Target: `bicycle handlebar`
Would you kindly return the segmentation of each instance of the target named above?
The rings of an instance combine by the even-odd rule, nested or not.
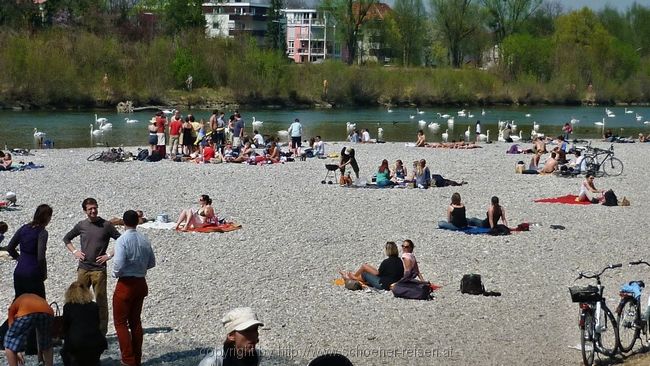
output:
[[[629,264],[630,266],[635,265],[646,264],[644,265],[650,266],[650,263],[649,263],[645,261],[640,260],[638,261],[629,262]]]
[[[599,273],[595,274],[587,274],[579,271],[578,278],[575,279],[577,280],[582,278],[593,279],[598,279],[606,270],[611,269],[618,268],[622,267],[622,263],[619,263],[615,264],[611,264],[602,269]]]

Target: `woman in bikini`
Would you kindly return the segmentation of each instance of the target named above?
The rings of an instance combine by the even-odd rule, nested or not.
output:
[[[183,225],[183,231],[187,231],[191,229],[200,228],[205,226],[218,224],[218,219],[212,206],[212,201],[208,195],[201,195],[199,199],[200,208],[198,210],[190,209],[181,210],[175,229],[180,231]]]

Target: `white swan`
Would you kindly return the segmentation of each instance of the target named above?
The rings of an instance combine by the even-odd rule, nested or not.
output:
[[[98,116],[99,115],[95,114],[95,123],[100,124],[100,123],[104,123],[108,122],[107,118],[101,117],[103,118],[98,118]]]
[[[538,123],[534,121],[533,124],[533,131],[538,132],[539,130],[539,125]]]
[[[166,109],[168,110],[162,110],[162,113],[166,115],[171,115],[176,113],[177,111],[177,109],[171,109],[173,110]]]
[[[448,129],[445,129],[447,130],[443,133],[441,135],[443,141],[446,142],[448,141]]]
[[[111,123],[101,122],[99,128],[104,131],[108,130],[112,130],[113,125]]]
[[[460,117],[465,117],[466,115],[466,111],[464,109],[459,111],[458,110],[457,115]]]
[[[514,141],[512,142],[517,142],[521,140],[522,138],[522,131],[519,131],[519,135],[518,136],[516,135],[511,136],[511,139]]]
[[[414,119],[415,117],[415,115],[409,115],[410,120],[411,119]]]
[[[355,130],[356,129],[356,125],[355,123],[347,122],[346,125],[346,130],[348,134]]]
[[[91,136],[101,136],[103,133],[104,132],[100,129],[95,130],[93,124],[90,124],[90,132]]]
[[[438,123],[432,122],[428,125],[428,127],[434,134],[438,132],[440,127],[440,125]]]
[[[486,113],[484,109],[482,109],[481,114],[483,116],[485,116]]]
[[[133,119],[125,118],[125,122],[128,124],[137,123],[139,123],[139,120]]]
[[[419,119],[418,124],[420,127],[420,128],[424,128],[426,125],[426,121],[424,120],[420,120]]]
[[[259,120],[256,120],[256,119],[253,115],[252,120],[252,127],[257,129],[262,127],[264,122]]]
[[[393,113],[393,111],[389,106],[387,109],[388,114],[389,113]]]
[[[453,129],[454,123],[454,118],[452,117],[447,120],[448,127],[451,129]]]
[[[475,115],[471,114],[471,112],[467,112],[467,117],[470,118],[474,118],[474,116]]]
[[[526,116],[525,117],[529,118],[532,116],[530,115],[532,114],[528,113],[524,115]]]
[[[636,117],[635,117],[637,121],[641,121],[643,117],[637,113],[636,112]]]
[[[468,142],[469,141],[470,135],[470,126],[468,126],[466,131],[464,132],[465,138]]]
[[[379,127],[377,131],[377,141],[383,141],[383,132],[384,132],[383,128]]]
[[[505,127],[506,122],[504,121],[499,120],[498,123],[499,130],[503,130]]]
[[[628,110],[628,108],[625,108],[625,113],[628,114],[632,114],[633,112],[633,110]]]
[[[577,119],[573,117],[572,117],[570,121],[570,122],[572,125],[575,124],[579,123],[580,121]]]
[[[513,121],[511,121],[511,124],[510,124],[512,132],[515,133],[517,130],[517,125],[513,123],[515,122]]]
[[[442,113],[441,118],[447,118],[447,119],[451,117],[449,114],[443,114]]]
[[[416,108],[417,114],[424,114],[425,112],[420,110],[418,109],[420,108]]]
[[[485,142],[489,142],[490,140],[490,130],[487,130],[487,134],[479,134],[479,140]]]
[[[34,132],[33,135],[35,139],[41,139],[45,137],[46,135],[46,133],[44,132],[40,132],[36,129],[38,128],[34,128]]]

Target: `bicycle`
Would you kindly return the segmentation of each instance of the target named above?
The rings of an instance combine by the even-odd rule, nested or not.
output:
[[[124,162],[127,158],[132,157],[132,154],[128,152],[125,152],[121,146],[117,148],[110,148],[107,142],[106,146],[108,150],[94,153],[87,157],[87,161],[95,161],[97,160],[105,162]]]
[[[624,166],[622,161],[614,156],[614,149],[612,144],[609,149],[593,148],[587,145],[587,152],[585,155],[585,163],[587,168],[587,172],[591,172],[594,176],[601,177],[606,175],[609,176],[617,176],[623,173]]]
[[[609,357],[613,356],[617,353],[619,342],[620,344],[617,322],[612,313],[606,305],[603,295],[604,287],[601,283],[600,277],[608,269],[620,268],[622,264],[610,264],[598,273],[594,274],[579,273],[577,280],[584,278],[591,279],[596,279],[598,285],[594,286],[590,285],[585,287],[574,286],[569,288],[571,296],[573,302],[579,303],[580,311],[579,325],[581,337],[581,349],[584,366],[592,366],[595,354],[597,352]]]
[[[641,295],[645,285],[643,281],[635,280],[623,285],[619,294],[621,298],[620,302],[616,310],[618,325],[619,323],[619,337],[620,341],[619,346],[621,352],[630,352],[642,331],[647,340],[649,332],[647,318],[649,314],[641,314]],[[629,262],[629,266],[644,264],[650,267],[650,263],[643,261]]]

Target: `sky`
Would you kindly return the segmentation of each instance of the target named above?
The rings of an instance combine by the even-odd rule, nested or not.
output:
[[[610,5],[610,6],[623,11],[630,7],[634,2],[647,7],[650,6],[650,0],[583,0],[560,0],[563,6],[566,10],[573,9],[577,9],[581,8],[585,6],[589,7],[595,10],[600,10],[606,5]]]

